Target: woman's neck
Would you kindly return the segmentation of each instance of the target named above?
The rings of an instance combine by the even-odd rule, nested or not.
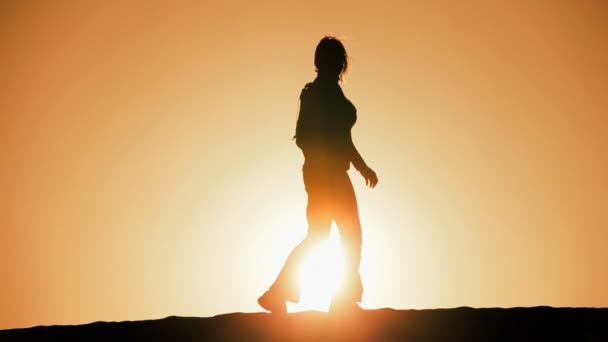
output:
[[[339,75],[331,75],[318,73],[317,75],[317,79],[322,82],[325,83],[335,83],[337,84],[339,80]]]

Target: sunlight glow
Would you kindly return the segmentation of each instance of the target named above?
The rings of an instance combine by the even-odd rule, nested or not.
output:
[[[300,303],[296,304],[288,303],[288,311],[293,312],[309,310],[328,311],[331,303],[332,295],[340,289],[343,276],[343,256],[341,248],[339,234],[335,226],[332,227],[329,239],[315,248],[306,259],[301,266],[299,283],[300,281],[301,291]]]

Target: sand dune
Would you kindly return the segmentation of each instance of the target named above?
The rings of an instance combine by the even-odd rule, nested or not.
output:
[[[397,310],[389,309],[367,310],[356,314],[338,315],[316,312],[305,312],[292,314],[282,317],[264,313],[231,313],[206,318],[173,316],[157,320],[114,322],[98,322],[74,326],[45,326],[0,331],[0,341],[99,341],[122,340],[151,341],[308,341],[312,340],[335,341],[502,341],[608,341],[608,308],[561,308],[541,307],[500,309],[496,308],[480,309],[463,307],[451,309],[417,310]]]

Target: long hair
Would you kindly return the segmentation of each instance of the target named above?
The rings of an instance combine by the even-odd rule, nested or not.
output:
[[[349,63],[349,57],[343,44],[338,38],[331,36],[326,36],[321,39],[316,48],[314,62],[316,68],[316,72],[321,76],[336,77],[341,80],[344,73],[347,71]]]

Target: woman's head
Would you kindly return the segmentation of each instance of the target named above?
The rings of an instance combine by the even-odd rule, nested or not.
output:
[[[334,77],[341,80],[343,74],[348,70],[348,56],[343,44],[338,38],[331,36],[324,36],[316,47],[314,63],[318,74],[323,76]]]

